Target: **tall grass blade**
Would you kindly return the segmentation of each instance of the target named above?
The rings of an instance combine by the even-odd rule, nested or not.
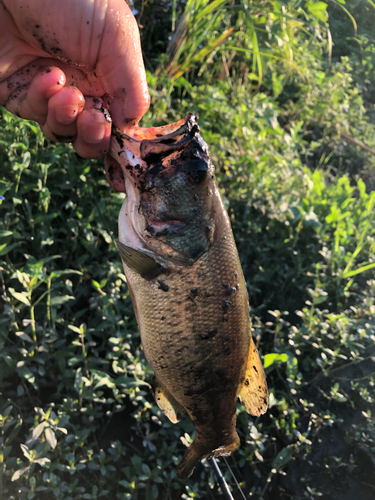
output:
[[[216,9],[223,4],[229,1],[227,0],[216,0],[211,3],[208,4],[206,8],[203,9],[197,17],[196,20],[197,22],[201,20],[202,18]]]
[[[347,272],[342,274],[342,278],[346,278],[350,277],[355,276],[366,271],[375,267],[375,263],[370,263],[372,264],[363,265],[360,267],[352,271]]]
[[[357,33],[358,29],[356,21],[352,14],[340,3],[335,0],[332,0],[335,4],[339,6],[347,15],[351,20],[353,25],[355,38],[356,36],[357,38]],[[372,3],[371,1],[370,3]]]

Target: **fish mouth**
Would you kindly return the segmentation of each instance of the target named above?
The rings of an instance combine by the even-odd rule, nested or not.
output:
[[[173,124],[164,126],[147,128],[137,127],[133,130],[133,135],[131,136],[124,133],[113,125],[112,134],[111,154],[116,160],[126,164],[126,168],[139,168],[139,160],[142,160],[143,166],[147,171],[147,166],[152,164],[184,148],[187,144],[193,140],[195,135],[200,131],[198,124],[198,119],[197,115],[190,113],[184,118]]]
[[[115,126],[112,127],[112,134],[115,138],[128,141],[139,144],[144,141],[151,141],[154,143],[160,143],[168,141],[172,142],[172,143],[177,141],[179,136],[185,136],[186,133],[194,131],[199,132],[200,130],[198,124],[198,116],[193,113],[190,113],[182,119],[172,124],[159,127],[153,127],[147,128],[137,127],[133,129],[133,135],[130,136],[122,132]]]
[[[146,220],[146,230],[152,235],[156,237],[163,236],[173,234],[184,228],[187,225],[184,222],[176,220],[161,221],[153,220]]]

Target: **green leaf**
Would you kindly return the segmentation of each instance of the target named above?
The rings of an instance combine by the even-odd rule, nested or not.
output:
[[[46,425],[46,423],[47,422],[43,421],[34,428],[31,435],[28,439],[25,444],[29,447],[33,445],[37,440],[42,433]]]
[[[14,298],[28,306],[30,306],[30,302],[28,297],[28,293],[26,292],[16,292],[13,288],[9,288],[9,292],[13,295]]]
[[[13,250],[13,248],[20,246],[20,243],[11,243],[9,246],[8,243],[4,243],[4,245],[0,245],[0,255],[5,255]]]
[[[68,365],[70,366],[74,366],[74,365],[79,363],[83,361],[84,359],[84,357],[82,356],[79,356],[75,357],[71,357],[68,361]]]
[[[105,386],[111,389],[117,388],[113,378],[106,376],[102,378],[94,385],[93,389],[95,390],[99,388],[100,387]]]
[[[228,0],[215,0],[213,1],[208,3],[208,4],[199,14],[196,19],[196,21],[198,21],[205,16],[206,16],[211,13],[211,12],[222,4]]]
[[[74,300],[75,300],[75,297],[67,295],[63,295],[59,296],[56,296],[52,297],[50,302],[51,306],[54,306],[61,305],[69,301]]]
[[[364,265],[356,269],[351,271],[345,272],[342,274],[342,278],[346,278],[354,276],[366,271],[375,267],[375,263],[371,263],[371,264]]]
[[[263,365],[265,370],[269,369],[269,371],[274,368],[279,364],[288,361],[288,355],[285,353],[280,354],[278,353],[269,353],[264,356],[264,363]]]
[[[36,463],[42,466],[45,466],[46,464],[51,462],[52,461],[48,458],[46,457],[42,457],[34,460],[33,463]]]
[[[46,440],[53,450],[56,447],[57,443],[57,442],[54,431],[49,427],[47,427],[44,432]]]
[[[6,230],[0,230],[0,238],[4,238],[12,235],[13,233],[12,231]]]
[[[15,472],[12,476],[11,480],[12,482],[17,480],[25,473],[30,469],[30,466],[29,466],[22,468]]]
[[[274,468],[279,469],[281,468],[288,463],[292,456],[294,450],[294,446],[287,446],[280,451],[274,460],[273,459],[272,465]]]
[[[21,429],[23,422],[21,418],[20,417],[12,431],[7,437],[5,442],[8,444],[12,442],[15,437],[16,437]]]
[[[68,328],[74,332],[80,335],[83,333],[80,328],[79,328],[74,325],[68,325]]]
[[[28,446],[27,446],[24,444],[20,444],[21,449],[25,457],[29,460],[31,460],[30,450],[29,450]]]
[[[18,364],[17,362],[17,366],[16,370],[19,376],[25,378],[34,388],[38,388],[37,387],[35,383],[35,376],[33,372],[25,365],[18,366],[24,362],[19,362]]]
[[[71,269],[65,269],[67,270],[55,271],[51,272],[49,277],[53,279],[56,278],[58,278],[64,275],[75,274],[79,275],[83,275],[83,273],[77,270]]]
[[[158,489],[156,485],[154,484],[152,487],[152,495],[155,500],[157,500],[159,498]]]
[[[11,406],[10,404],[2,413],[2,417],[4,418],[9,416],[13,408],[12,404]]]
[[[79,395],[80,395],[82,390],[83,384],[83,379],[82,375],[81,368],[78,368],[76,371],[75,379],[74,384],[74,388]]]
[[[323,2],[319,1],[310,1],[306,3],[306,7],[311,14],[317,19],[321,21],[326,22],[328,18],[327,9],[327,4]]]
[[[88,467],[90,469],[94,470],[98,470],[100,469],[99,465],[95,462],[89,462]]]
[[[129,377],[123,376],[121,377],[120,377],[115,380],[116,386],[120,386],[122,385],[128,387],[138,387],[145,386],[151,388],[150,384],[144,381],[137,379],[136,379]]]
[[[100,285],[97,281],[93,280],[92,279],[92,284],[95,289],[100,290],[101,290],[101,286]]]
[[[141,467],[142,467],[143,472],[148,475],[149,473],[150,475],[150,467],[145,463],[143,463]]]
[[[33,343],[33,341],[29,335],[25,333],[21,332],[16,332],[16,335],[22,340],[31,343]]]
[[[298,362],[297,358],[290,353],[288,353],[287,367],[286,372],[288,378],[290,378],[295,379],[297,375],[298,371]]]

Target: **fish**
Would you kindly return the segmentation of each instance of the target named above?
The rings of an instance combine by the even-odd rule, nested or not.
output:
[[[236,430],[237,397],[250,415],[259,416],[266,412],[268,405],[268,389],[262,364],[251,334],[248,294],[228,215],[217,184],[207,145],[201,137],[197,116],[192,113],[174,124],[155,128],[136,128],[130,136],[114,128],[110,153],[122,167],[126,196],[119,215],[119,235],[117,246],[121,257],[145,355],[155,375],[155,400],[162,412],[174,423],[180,420],[185,409],[195,427],[195,437],[177,467],[178,476],[188,478],[201,459],[229,455],[240,447],[240,440]]]

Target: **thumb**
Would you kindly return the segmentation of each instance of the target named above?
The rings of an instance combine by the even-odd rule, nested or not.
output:
[[[112,0],[110,12],[107,12],[96,68],[96,73],[104,90],[109,96],[108,106],[114,123],[118,128],[127,130],[136,125],[148,109],[150,101],[140,42],[139,30],[135,19],[127,3],[123,0]]]

